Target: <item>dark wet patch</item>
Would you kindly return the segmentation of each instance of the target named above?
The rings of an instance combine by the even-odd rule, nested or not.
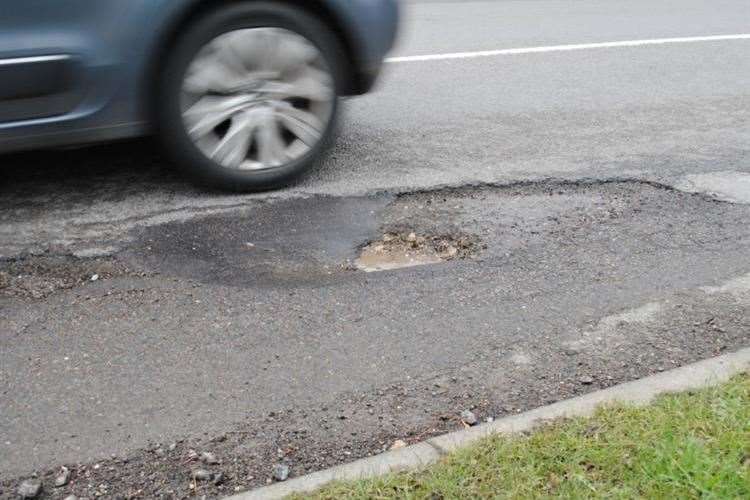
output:
[[[254,285],[266,283],[308,282],[348,271],[348,263],[357,257],[357,249],[379,233],[380,214],[392,199],[389,195],[363,198],[337,198],[321,197],[264,203],[232,213],[183,222],[170,223],[149,228],[138,235],[138,243],[119,257],[125,260],[137,263],[155,271],[205,282],[232,285]]]

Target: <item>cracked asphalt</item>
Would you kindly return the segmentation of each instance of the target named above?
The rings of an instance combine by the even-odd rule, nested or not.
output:
[[[32,152],[2,157],[4,179],[0,187],[0,498],[15,498],[18,481],[35,473],[44,480],[44,497],[212,498],[266,484],[276,463],[289,464],[293,476],[382,451],[398,439],[410,442],[460,427],[459,412],[470,408],[481,419],[506,415],[747,346],[750,341],[750,110],[748,40],[389,65],[377,93],[347,102],[340,140],[325,163],[298,185],[276,192],[245,196],[205,192],[182,182],[148,140],[69,151]],[[646,1],[408,2],[400,55],[707,34],[741,33],[750,13],[746,1],[682,2],[680,10]],[[440,263],[373,273],[360,272],[352,265],[363,247],[389,233],[425,238],[472,239],[473,250]],[[221,476],[217,481],[193,482],[190,475],[201,467]],[[62,464],[72,471],[69,485],[51,486]],[[200,464],[202,451],[215,453],[218,464]]]

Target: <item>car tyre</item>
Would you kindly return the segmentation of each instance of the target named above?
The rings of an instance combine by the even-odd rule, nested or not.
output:
[[[318,161],[332,141],[338,110],[338,97],[344,84],[345,53],[338,38],[324,22],[306,11],[279,3],[263,2],[244,2],[229,5],[204,14],[181,30],[164,55],[164,65],[159,74],[155,106],[157,132],[169,155],[177,165],[199,183],[221,189],[242,192],[266,190],[286,185],[306,172]],[[230,118],[206,132],[207,126],[224,116],[216,114],[212,122],[193,112],[204,101],[211,104],[229,102],[233,95],[268,96],[266,104],[249,103]],[[276,58],[284,63],[271,63],[268,54],[283,54],[286,50],[290,55]],[[212,65],[206,62],[214,61],[220,78],[205,69]],[[249,141],[246,158],[241,161],[243,141]],[[277,68],[259,79],[254,76],[264,74],[263,66]],[[252,67],[245,79],[237,76],[247,67]],[[268,129],[254,128],[254,123],[271,124]],[[235,129],[251,139],[236,139]],[[231,67],[231,76],[226,78],[224,65]],[[303,97],[289,96],[300,88]],[[231,106],[221,103],[222,114]],[[229,64],[225,62],[229,57],[240,59]],[[301,82],[314,81],[307,88]],[[229,143],[240,145],[231,150]],[[327,95],[330,82],[330,103]]]

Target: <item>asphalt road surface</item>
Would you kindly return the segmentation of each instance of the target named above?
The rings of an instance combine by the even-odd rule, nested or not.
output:
[[[181,181],[147,140],[72,151],[23,153],[0,158],[4,173],[0,200],[0,498],[13,497],[19,480],[35,473],[44,479],[48,496],[215,496],[265,484],[275,463],[288,463],[294,475],[381,451],[396,439],[412,441],[459,426],[457,415],[469,407],[481,418],[505,415],[750,344],[750,4],[745,1],[541,1],[406,2],[402,39],[376,93],[347,101],[340,139],[328,159],[298,185],[272,193],[242,196],[203,192]],[[428,258],[441,263],[372,273],[356,270],[360,250],[368,244],[388,257]],[[192,483],[190,472],[202,466],[222,475],[220,482]],[[70,485],[54,490],[52,480],[63,463],[72,470]],[[192,452],[213,452],[221,463],[201,465]]]

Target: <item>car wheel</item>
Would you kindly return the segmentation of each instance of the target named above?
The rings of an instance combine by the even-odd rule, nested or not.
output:
[[[339,91],[342,84],[343,52],[337,38],[324,23],[304,11],[280,4],[260,2],[247,2],[224,7],[205,15],[182,31],[166,55],[165,65],[160,78],[156,105],[158,131],[168,151],[179,166],[200,182],[223,189],[242,191],[264,190],[284,185],[309,169],[325,150],[333,134]]]

